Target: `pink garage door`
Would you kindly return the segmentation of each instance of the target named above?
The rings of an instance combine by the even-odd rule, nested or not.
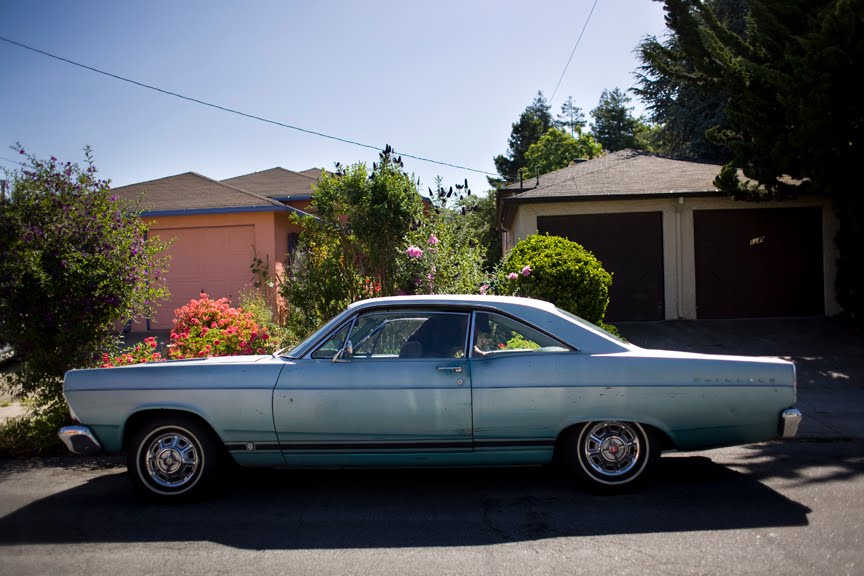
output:
[[[199,295],[204,290],[213,300],[224,296],[236,297],[239,291],[252,281],[250,266],[253,256],[254,226],[250,225],[229,226],[163,229],[150,231],[166,240],[174,237],[174,242],[168,250],[171,258],[166,276],[168,289],[172,292],[169,301],[160,306],[151,322],[151,329],[170,329],[172,325],[173,311]]]

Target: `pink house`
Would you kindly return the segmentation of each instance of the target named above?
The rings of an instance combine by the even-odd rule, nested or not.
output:
[[[113,189],[120,198],[138,201],[144,218],[150,222],[150,234],[174,241],[168,251],[171,259],[165,279],[172,297],[158,308],[153,318],[132,327],[134,331],[171,329],[173,311],[204,291],[213,298],[234,297],[254,280],[250,266],[256,256],[269,263],[271,272],[280,274],[287,254],[292,251],[301,228],[289,222],[290,213],[304,214],[312,198],[312,186],[322,171],[317,169],[295,172],[278,168],[219,181],[191,172]]]

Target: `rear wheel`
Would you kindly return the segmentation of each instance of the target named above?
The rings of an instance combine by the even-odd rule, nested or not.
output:
[[[145,424],[134,434],[127,451],[127,467],[131,481],[146,495],[163,501],[177,501],[190,499],[205,493],[212,485],[222,466],[222,453],[215,435],[209,428],[190,418],[182,417],[160,417]]]
[[[624,491],[633,488],[642,482],[658,458],[659,453],[650,432],[638,423],[614,421],[588,422],[580,428],[568,431],[564,440],[564,463],[570,473],[591,489],[606,492]]]

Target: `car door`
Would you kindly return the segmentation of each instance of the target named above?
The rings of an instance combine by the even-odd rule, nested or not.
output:
[[[541,462],[550,457],[561,425],[578,400],[578,395],[573,395],[574,385],[583,382],[586,358],[559,340],[514,318],[500,314],[479,311],[474,314],[473,342],[471,347],[473,418],[475,430],[474,446],[477,454],[521,452],[525,462],[537,461]]]
[[[472,451],[472,420],[470,374],[466,354],[469,313],[441,310],[389,310],[361,313],[338,328],[312,353],[284,367],[274,391],[273,406],[274,420],[280,446],[288,464],[376,465],[405,464],[412,460],[442,458],[448,453]]]

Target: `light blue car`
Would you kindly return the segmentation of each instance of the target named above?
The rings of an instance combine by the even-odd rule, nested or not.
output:
[[[780,359],[719,356],[643,349],[620,340],[597,327],[546,302],[523,298],[461,295],[376,298],[355,303],[294,349],[264,356],[235,356],[72,371],[66,373],[64,391],[78,425],[60,429],[60,436],[73,453],[126,452],[130,479],[143,493],[165,500],[186,499],[218,486],[227,459],[249,467],[363,467],[540,465],[559,461],[565,471],[590,488],[611,491],[629,489],[643,480],[664,450],[695,450],[795,436],[802,414],[796,410],[795,364]]]

